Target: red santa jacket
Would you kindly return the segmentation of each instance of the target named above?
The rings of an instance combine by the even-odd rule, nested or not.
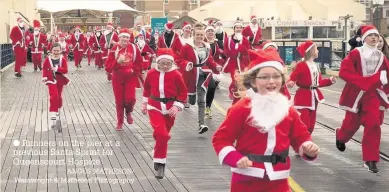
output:
[[[249,62],[248,52],[247,51],[249,47],[250,49],[250,44],[248,40],[246,38],[242,38],[242,40],[238,43],[237,47],[236,44],[233,39],[234,34],[233,33],[224,43],[224,54],[226,55],[227,59],[227,60],[223,67],[223,72],[227,73],[231,73],[238,69],[239,74],[241,72],[248,66]]]
[[[132,72],[138,75],[141,71],[142,58],[139,49],[137,49],[135,45],[131,43],[127,43],[129,44],[124,48],[123,48],[118,44],[114,45],[114,46],[109,52],[107,59],[105,68],[108,73],[112,73],[114,71],[118,71],[118,70],[126,72]],[[128,61],[124,63],[120,64],[117,61],[120,55],[124,55]]]
[[[94,36],[90,38],[89,43],[89,45],[94,52],[94,53],[98,53],[102,52],[102,51],[99,39],[98,38],[95,34]],[[100,41],[103,37],[104,36],[100,36]]]
[[[59,63],[55,70],[51,70],[54,66],[52,62],[51,56],[48,56],[45,60],[43,64],[43,68],[42,72],[43,80],[47,80],[45,82],[45,84],[57,84],[57,82],[67,85],[70,83],[70,79],[65,75],[68,73],[68,69],[67,62],[66,58],[61,55],[59,61]]]
[[[381,71],[387,71],[386,78],[389,78],[389,63],[386,57],[382,54],[377,67],[374,74],[369,76],[365,76],[366,70],[365,62],[360,53],[361,47],[359,47],[351,51],[342,62],[339,73],[339,77],[346,82],[345,86],[340,97],[339,104],[340,108],[342,108],[351,112],[357,113],[359,109],[359,102],[363,95],[367,92],[376,92],[380,95],[381,99],[381,104],[380,109],[383,110],[387,109],[389,103],[387,95],[389,95],[389,88],[388,84],[384,85],[382,82],[385,76],[381,74]]]
[[[103,34],[101,38],[100,37],[100,42],[99,42],[105,56],[103,56],[103,59],[107,58],[109,51],[108,51],[111,47],[115,45],[114,41],[115,43],[119,42],[119,38],[117,34],[118,33],[112,32],[112,34],[109,40],[107,39],[108,34],[106,35]]]
[[[77,39],[75,34],[72,34],[70,40],[70,44],[72,45],[72,49],[78,51],[84,51],[85,47],[84,48],[85,36],[83,34],[79,34],[79,35],[78,39]]]
[[[44,48],[47,41],[44,35],[40,33],[37,36],[33,34],[30,34],[29,46],[30,44],[31,46],[31,53],[33,54],[38,53],[42,53],[44,52]]]
[[[57,42],[59,43],[61,47],[61,51],[63,55],[67,55],[69,52],[69,46],[67,42],[65,41],[61,42]]]
[[[156,67],[148,71],[144,84],[143,98],[143,102],[147,102],[147,109],[152,110],[156,110],[164,114],[168,114],[168,112],[172,106],[176,106],[182,109],[184,108],[183,103],[186,103],[188,92],[187,88],[185,84],[181,73],[174,66],[169,72],[162,72]],[[151,96],[158,98],[170,98],[176,100],[170,100],[166,103],[161,102],[153,99]]]
[[[14,26],[16,27],[13,27],[10,34],[10,38],[12,41],[13,48],[18,45],[23,48],[25,48],[26,44],[26,31],[24,31],[18,26]]]
[[[334,83],[328,78],[323,79],[320,70],[317,65],[313,63],[309,65],[305,62],[300,62],[296,65],[295,69],[290,76],[290,81],[294,81],[299,88],[296,92],[294,99],[294,104],[296,109],[300,109],[307,108],[311,110],[316,110],[315,104],[315,100],[317,100],[321,103],[324,102],[324,97],[318,87],[324,87],[329,86]],[[316,79],[314,79],[313,70],[317,70],[317,75]],[[315,86],[315,80],[319,84]]]
[[[252,42],[250,43],[253,44],[258,44],[259,42],[262,38],[262,30],[258,25],[257,31],[254,35],[254,33],[250,25],[248,25],[243,29],[242,34],[242,35],[248,39],[253,38]]]
[[[87,53],[92,51],[92,50],[89,42],[95,37],[91,36],[89,38],[85,37],[84,45],[85,51],[84,49],[84,54],[89,54]]]
[[[157,43],[158,48],[172,48],[173,51],[178,55],[182,47],[181,40],[180,42],[179,35],[174,32],[173,32],[174,34],[171,41],[170,47],[167,46],[164,34],[165,34],[165,32],[160,35],[158,39],[158,45]]]
[[[152,61],[151,59],[151,55],[152,55],[156,54],[154,52],[147,43],[142,47],[141,47],[137,44],[136,44],[138,49],[140,50],[142,57],[142,70],[147,70],[149,67]]]
[[[215,133],[212,140],[213,146],[219,158],[220,163],[226,165],[230,166],[233,173],[233,178],[246,181],[264,177],[266,174],[270,180],[275,180],[288,179],[291,164],[288,156],[285,164],[281,162],[276,164],[256,162],[253,162],[253,166],[248,168],[237,168],[237,163],[240,159],[248,154],[265,155],[279,154],[289,149],[289,145],[306,160],[312,160],[317,157],[311,158],[303,154],[302,144],[306,142],[311,142],[311,137],[305,125],[300,119],[299,115],[293,107],[290,107],[284,118],[280,117],[281,121],[273,128],[266,133],[261,133],[258,128],[251,123],[251,99],[249,95],[240,100],[230,108],[225,119]],[[279,121],[275,117],[273,121]],[[236,142],[235,147],[233,142]]]
[[[221,49],[220,49],[216,39],[213,42],[214,46],[213,50],[211,45],[211,54],[215,62],[222,66],[223,66],[225,62],[223,58],[220,56],[222,55],[224,51]],[[206,38],[205,41],[206,42],[210,43]]]
[[[204,60],[200,63],[197,52],[193,46],[189,44],[184,45],[181,50],[177,62],[179,66],[181,72],[184,76],[184,80],[188,89],[189,94],[196,94],[197,85],[198,81],[199,75],[200,70],[207,75],[206,79],[201,86],[206,92],[209,82],[212,77],[212,72],[219,73],[216,69],[217,64],[213,59],[210,46],[208,43],[204,43],[207,50],[206,51],[207,54]]]

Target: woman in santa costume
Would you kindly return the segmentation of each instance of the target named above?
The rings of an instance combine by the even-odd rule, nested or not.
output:
[[[40,30],[41,26],[39,21],[38,20],[34,20],[33,22],[34,28],[34,33],[30,35],[30,41],[29,45],[31,46],[31,50],[32,60],[34,67],[34,71],[37,71],[38,67],[41,71],[42,69],[42,55],[44,52],[44,48],[46,44],[46,40],[47,41],[43,34],[40,33]]]
[[[212,140],[214,149],[218,155],[220,163],[231,167],[232,174],[231,187],[231,192],[291,192],[288,182],[291,164],[288,154],[290,146],[306,160],[314,160],[317,156],[319,152],[319,147],[311,141],[311,137],[304,123],[302,123],[297,112],[293,107],[289,105],[288,100],[284,95],[279,93],[280,89],[285,82],[284,68],[282,64],[282,60],[276,52],[268,52],[260,51],[259,53],[249,50],[251,61],[247,71],[242,76],[242,86],[241,91],[247,89],[247,95],[230,108],[224,121],[215,133]]]
[[[362,141],[362,155],[365,162],[364,166],[371,172],[378,173],[377,163],[380,159],[379,153],[381,134],[381,126],[383,122],[384,114],[384,110],[388,108],[389,101],[387,96],[389,92],[388,79],[389,62],[382,52],[376,48],[379,38],[379,31],[372,25],[361,26],[362,41],[364,42],[362,47],[358,47],[351,51],[347,57],[342,61],[339,75],[346,83],[341,95],[339,102],[340,108],[347,110],[341,128],[336,130],[336,146],[341,152],[345,151],[346,147],[345,143],[349,141],[358,130],[361,125],[365,126]]]
[[[100,44],[100,41],[102,38],[101,28],[96,26],[95,33],[92,37],[89,42],[89,44],[91,48],[94,53],[95,61],[95,65],[99,68],[97,69],[101,69],[104,67],[103,62],[102,55],[103,53],[102,48]]]
[[[324,97],[319,88],[329,86],[335,83],[336,81],[335,77],[326,78],[322,78],[320,70],[318,66],[314,61],[318,56],[319,52],[315,43],[309,40],[297,46],[297,50],[303,58],[303,60],[297,64],[295,69],[290,76],[290,79],[287,84],[288,87],[291,88],[296,84],[299,88],[296,92],[294,99],[294,103],[295,107],[301,114],[300,116],[302,121],[307,125],[309,133],[312,133],[314,129],[316,121],[316,114],[318,103],[324,103]]]
[[[185,21],[182,25],[181,33],[182,33],[179,38],[180,40],[181,45],[184,45],[188,43],[189,41],[189,43],[193,42],[192,33],[192,27],[190,23],[186,22]]]
[[[59,117],[60,113],[59,113],[63,105],[62,93],[64,86],[70,84],[70,79],[66,75],[68,71],[67,59],[61,54],[61,45],[58,43],[54,43],[51,48],[51,55],[46,58],[43,64],[43,69],[42,73],[43,79],[42,78],[43,83],[47,85],[49,93],[50,99],[49,98],[50,104],[49,110],[51,114],[51,119],[53,122],[53,126],[56,125],[58,129],[60,125],[60,119]]]
[[[175,53],[176,54],[178,55],[180,50],[182,46],[181,41],[180,43],[179,35],[177,34],[173,31],[174,25],[173,23],[166,23],[165,26],[165,30],[162,34],[158,39],[158,45],[157,43],[158,48],[172,48]]]
[[[135,45],[129,42],[130,36],[130,31],[126,28],[122,28],[119,37],[119,43],[113,46],[112,50],[109,52],[108,57],[106,63],[106,72],[112,75],[112,85],[115,98],[117,117],[117,121],[118,119],[116,130],[120,131],[122,129],[124,118],[124,110],[126,111],[127,121],[128,124],[133,124],[133,119],[131,114],[133,110],[136,100],[136,96],[135,91],[137,79],[137,74],[141,72],[142,58],[139,49],[137,49]]]
[[[261,41],[262,37],[262,30],[258,23],[258,18],[255,16],[251,16],[251,23],[244,28],[242,32],[242,35],[249,40],[251,44],[257,44]]]
[[[212,56],[211,47],[208,43],[204,42],[204,29],[195,29],[194,34],[194,41],[190,42],[183,46],[180,52],[180,58],[178,61],[180,69],[181,68],[180,72],[183,74],[185,83],[188,89],[189,100],[189,104],[194,105],[196,102],[196,98],[197,96],[199,127],[198,132],[201,134],[207,131],[209,127],[204,123],[205,113],[205,99],[207,88],[209,83],[212,78],[212,73],[219,73],[222,67],[214,61]],[[195,28],[201,28],[202,24],[200,23],[195,25]]]
[[[177,66],[174,64],[175,56],[173,49],[161,48],[158,51],[158,56],[156,59],[157,64],[154,68],[148,71],[146,79],[145,79],[143,96],[142,111],[143,114],[149,114],[150,119],[150,123],[154,130],[153,136],[155,140],[155,144],[153,158],[155,172],[157,170],[156,178],[161,179],[164,177],[164,173],[166,162],[168,143],[170,136],[170,131],[174,124],[175,118],[178,112],[182,110],[186,102],[188,91],[182,77],[182,74],[177,70]]]
[[[215,38],[215,29],[212,25],[208,25],[206,29],[205,30],[206,35],[205,36],[205,42],[209,43],[211,49],[211,53],[214,60],[214,61],[220,65],[224,65],[224,61],[222,57],[221,59],[221,53],[223,52],[219,47],[216,39]],[[206,105],[205,114],[206,118],[212,119],[212,115],[211,106],[215,95],[216,89],[220,81],[218,80],[216,75],[213,75],[213,77],[210,81],[208,87],[208,89],[206,95]]]
[[[249,61],[247,51],[250,47],[249,41],[245,38],[243,38],[242,34],[243,24],[239,21],[234,22],[234,32],[224,43],[224,53],[227,58],[227,60],[223,67],[223,72],[230,74],[232,81],[229,87],[229,97],[233,100],[233,104],[237,102],[240,98],[236,84],[235,75],[239,75],[248,65]]]
[[[152,56],[156,54],[154,52],[146,42],[144,38],[143,34],[140,33],[135,39],[136,39],[135,42],[141,53],[142,57],[142,70],[147,70],[150,68],[152,61]]]

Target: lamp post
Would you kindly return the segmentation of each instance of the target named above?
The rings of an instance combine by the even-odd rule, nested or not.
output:
[[[345,16],[341,16],[340,15],[339,20],[344,20],[344,38],[347,42],[348,39],[348,35],[347,37],[348,31],[348,20],[353,17],[352,15],[348,14]]]

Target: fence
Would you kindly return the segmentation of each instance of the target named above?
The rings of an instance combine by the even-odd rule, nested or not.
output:
[[[0,44],[0,53],[1,65],[1,69],[2,69],[13,62],[14,62],[14,56],[12,48],[12,44]]]

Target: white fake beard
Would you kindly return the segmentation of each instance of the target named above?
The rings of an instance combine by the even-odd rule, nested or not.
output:
[[[145,46],[145,41],[143,40],[138,40],[138,43],[139,47],[143,48],[144,44]]]
[[[24,28],[24,23],[19,23],[18,26],[22,28],[23,26]]]
[[[241,39],[242,41],[242,34],[240,33],[235,33],[235,35],[236,39],[240,41]]]
[[[96,32],[96,36],[98,36],[98,38],[101,34],[101,32]]]
[[[253,33],[256,33],[258,29],[258,24],[255,25],[251,24],[250,23],[250,28]]]
[[[281,122],[288,114],[290,105],[288,101],[287,97],[278,92],[271,92],[267,95],[262,95],[253,91],[248,91],[247,94],[251,99],[251,105],[250,122],[253,126],[258,128],[261,133],[266,133],[275,128],[275,126]]]
[[[66,42],[65,41],[61,42],[60,40],[59,44],[60,44],[62,49],[64,50],[66,47]]]
[[[39,33],[39,31],[34,31],[34,35],[38,35]]]
[[[218,35],[219,34],[223,32],[223,27],[219,27],[221,26],[217,27],[216,27],[215,31]]]

